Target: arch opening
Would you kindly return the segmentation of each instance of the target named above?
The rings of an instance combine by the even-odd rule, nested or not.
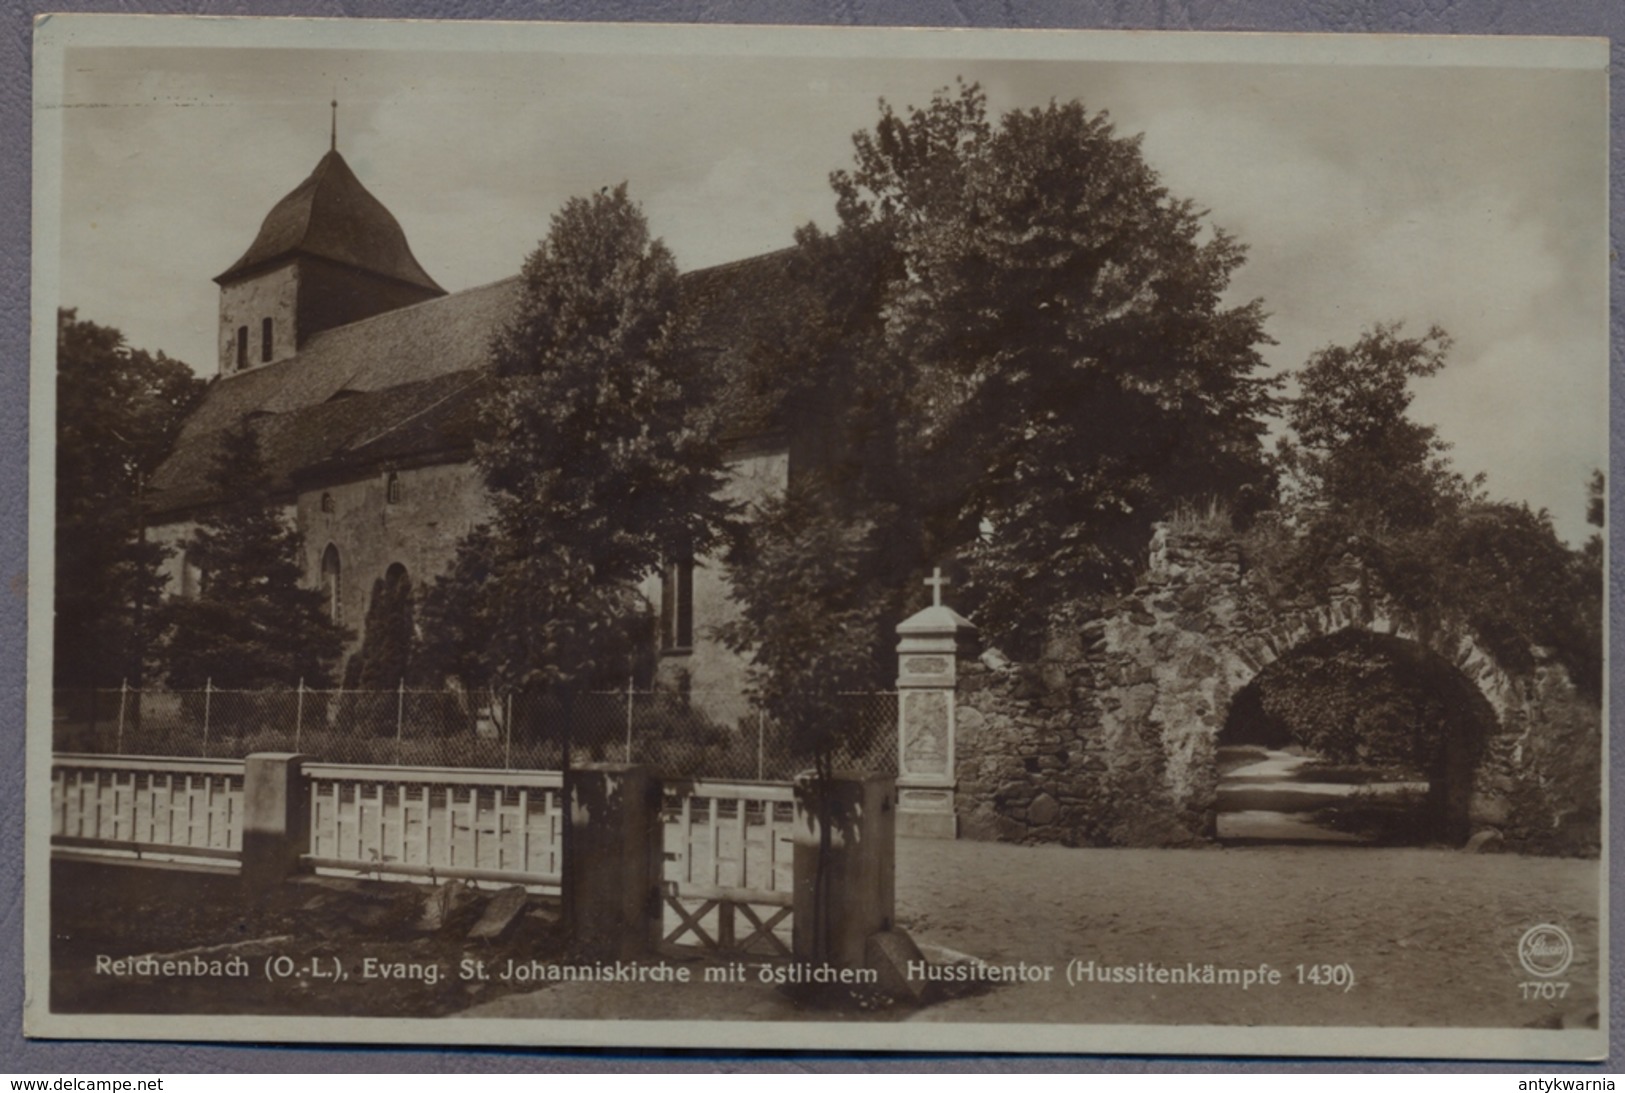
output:
[[[1388,845],[1462,841],[1467,837],[1473,774],[1485,744],[1498,728],[1495,712],[1481,691],[1457,667],[1417,641],[1351,627],[1300,643],[1260,670],[1233,698],[1218,738],[1218,835],[1223,841],[1328,841]]]

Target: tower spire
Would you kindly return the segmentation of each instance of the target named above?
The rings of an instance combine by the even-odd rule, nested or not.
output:
[[[330,143],[330,151],[336,151],[336,116],[338,104],[335,97],[330,103],[332,114],[331,120]]]

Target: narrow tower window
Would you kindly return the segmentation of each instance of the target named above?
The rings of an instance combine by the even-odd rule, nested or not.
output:
[[[273,352],[273,318],[266,317],[262,320],[261,333],[261,362],[267,362],[271,360]]]
[[[320,502],[320,512],[327,514],[331,514],[335,512],[335,503],[331,492],[325,492],[321,495]]]
[[[329,616],[335,623],[342,622],[341,569],[339,554],[335,545],[329,544],[323,555],[321,565],[321,585],[326,601],[326,605]]]
[[[391,505],[400,503],[402,497],[402,486],[398,475],[394,472],[389,472],[386,484],[386,502]]]
[[[248,343],[248,326],[240,326],[237,331],[236,352],[236,363],[239,370],[247,367]]]

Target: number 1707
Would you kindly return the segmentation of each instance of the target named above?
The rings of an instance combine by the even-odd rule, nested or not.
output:
[[[1523,1000],[1553,1000],[1565,998],[1570,984],[1566,982],[1538,981],[1526,981],[1519,984]]]

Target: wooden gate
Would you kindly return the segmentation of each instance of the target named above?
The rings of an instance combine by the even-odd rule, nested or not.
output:
[[[789,958],[793,897],[793,790],[789,784],[668,780],[664,783],[662,817],[665,858],[661,933],[666,947],[769,959]]]

